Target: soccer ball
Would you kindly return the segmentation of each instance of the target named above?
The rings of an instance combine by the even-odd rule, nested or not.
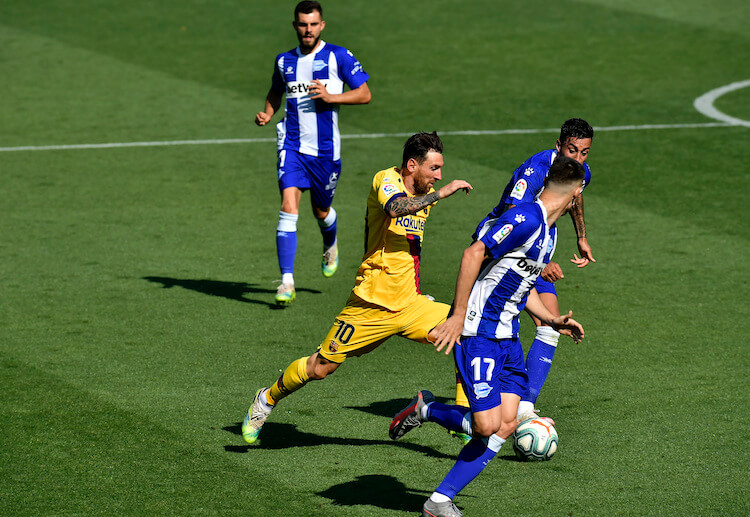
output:
[[[522,460],[527,461],[545,461],[551,459],[557,450],[558,446],[558,435],[551,419],[547,418],[531,418],[520,423],[513,435],[513,448],[517,457]]]

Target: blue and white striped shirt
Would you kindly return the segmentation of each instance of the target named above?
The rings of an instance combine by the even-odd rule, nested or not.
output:
[[[278,150],[286,149],[317,157],[340,160],[340,135],[338,125],[339,104],[330,104],[310,98],[309,87],[314,79],[320,80],[331,94],[343,94],[345,84],[352,89],[356,89],[367,81],[369,77],[352,53],[345,48],[327,43],[321,40],[315,50],[309,54],[301,54],[299,47],[277,55],[272,82],[272,89],[286,94],[285,116],[277,125],[277,144]]]
[[[486,260],[470,294],[463,332],[464,336],[480,336],[492,339],[505,339],[517,337],[520,325],[518,316],[525,306],[528,295],[540,273],[551,259],[556,246],[557,233],[555,226],[547,228],[547,213],[542,203],[537,201],[515,206],[494,219],[488,219],[480,229],[478,239],[485,244],[491,259]]]
[[[548,175],[551,166],[558,154],[555,148],[537,153],[529,158],[515,170],[505,188],[498,204],[478,225],[474,235],[476,237],[480,229],[487,221],[498,217],[511,205],[518,205],[535,201],[544,189],[544,182]],[[591,183],[591,171],[588,164],[584,162],[585,176],[583,184],[584,189]]]

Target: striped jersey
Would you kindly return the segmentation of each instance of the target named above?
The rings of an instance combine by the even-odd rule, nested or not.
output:
[[[278,150],[286,149],[296,151],[303,154],[336,160],[340,160],[340,135],[338,125],[339,104],[330,104],[311,98],[309,87],[314,79],[320,80],[331,94],[342,94],[345,85],[354,90],[370,79],[357,59],[347,49],[321,40],[315,50],[309,54],[302,54],[299,47],[277,55],[272,81],[272,90],[286,94],[285,116],[277,125],[277,144]]]
[[[414,214],[392,218],[386,213],[385,208],[388,202],[397,197],[414,196],[406,190],[401,176],[394,167],[376,173],[373,179],[367,202],[365,234],[365,252],[362,263],[358,269],[353,294],[370,303],[378,305],[392,311],[398,311],[412,304],[421,292],[419,275],[421,252],[425,223],[433,205],[428,206]]]
[[[482,226],[487,220],[498,217],[506,210],[508,206],[531,202],[535,201],[544,188],[544,182],[548,175],[551,166],[558,154],[555,148],[537,153],[529,158],[515,170],[504,190],[499,203],[479,224],[475,234],[475,238]],[[585,176],[583,184],[584,190],[591,180],[591,172],[588,164],[584,162]]]
[[[478,239],[484,243],[490,258],[485,261],[470,294],[464,323],[463,336],[480,336],[492,339],[518,338],[520,312],[524,309],[528,295],[540,273],[551,259],[555,249],[557,234],[555,226],[547,227],[547,213],[543,203],[536,201],[515,206],[496,218],[487,220],[480,229]]]

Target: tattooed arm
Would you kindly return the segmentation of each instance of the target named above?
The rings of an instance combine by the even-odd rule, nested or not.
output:
[[[436,191],[422,196],[416,196],[412,197],[404,196],[395,197],[389,200],[384,208],[387,214],[391,217],[399,217],[405,215],[413,214],[439,200],[450,196],[457,191],[462,189],[468,194],[472,187],[469,183],[462,180],[455,180]]]
[[[591,248],[587,241],[586,230],[584,219],[584,213],[583,194],[581,193],[575,201],[574,205],[570,211],[571,218],[573,222],[577,236],[577,244],[581,257],[579,258],[575,255],[571,262],[575,263],[579,268],[585,266],[590,262],[596,262],[592,254]]]

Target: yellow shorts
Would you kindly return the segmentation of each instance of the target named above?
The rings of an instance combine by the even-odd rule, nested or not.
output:
[[[420,295],[415,302],[403,310],[394,312],[366,302],[352,293],[344,308],[335,320],[333,326],[319,347],[318,352],[323,358],[336,363],[341,363],[348,357],[363,355],[373,350],[394,334],[422,343],[429,343],[428,334],[433,328],[446,320],[450,307],[449,305],[431,300],[424,295]]]

